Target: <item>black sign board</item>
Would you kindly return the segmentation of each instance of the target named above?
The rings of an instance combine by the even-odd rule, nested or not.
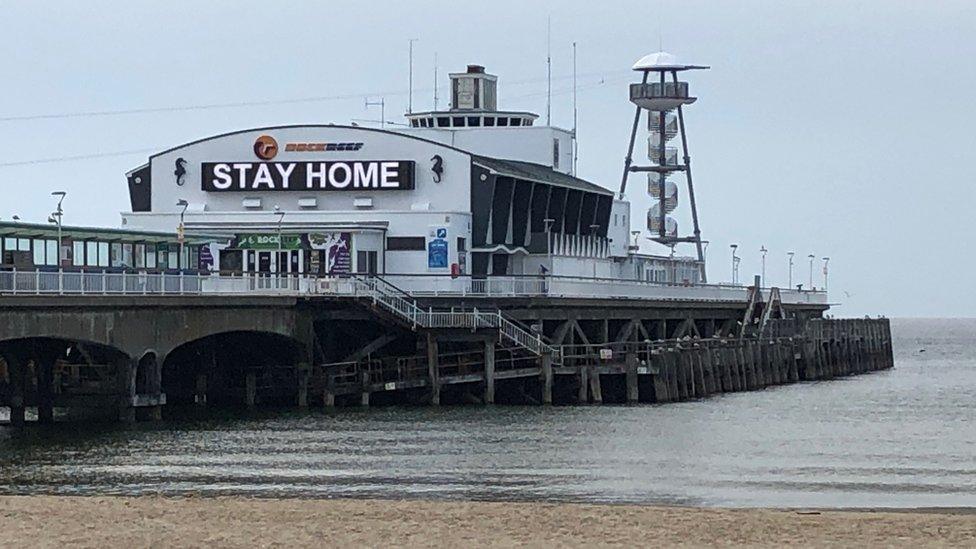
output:
[[[334,161],[310,162],[203,162],[201,172],[201,188],[208,192],[287,191],[351,191],[378,190],[409,190],[414,188],[414,162],[405,160],[349,161]]]

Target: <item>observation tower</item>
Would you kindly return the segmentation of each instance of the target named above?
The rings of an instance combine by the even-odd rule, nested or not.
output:
[[[630,84],[630,99],[636,108],[619,194],[620,199],[624,199],[628,179],[633,174],[646,174],[648,194],[658,201],[648,210],[647,225],[650,240],[672,247],[680,243],[695,243],[702,282],[706,281],[703,250],[691,170],[691,163],[685,129],[683,106],[693,103],[697,98],[689,95],[688,82],[678,80],[678,74],[691,70],[709,69],[708,66],[683,64],[672,54],[662,51],[642,57],[632,66],[633,70],[642,73],[642,82]],[[678,206],[678,184],[673,181],[676,172],[684,172],[693,222],[693,233],[689,236],[679,236],[677,221],[669,216]],[[643,111],[647,112],[648,135],[647,140],[649,165],[633,165],[633,152]],[[668,143],[680,135],[682,153],[679,158],[678,149]]]

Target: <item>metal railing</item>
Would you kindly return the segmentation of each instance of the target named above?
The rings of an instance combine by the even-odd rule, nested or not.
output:
[[[303,293],[308,291],[310,279],[296,275],[275,276],[262,274],[227,276],[216,276],[192,273],[168,273],[81,271],[46,271],[36,270],[28,271],[13,270],[0,272],[0,294],[7,295],[183,295],[228,294],[270,295]]]

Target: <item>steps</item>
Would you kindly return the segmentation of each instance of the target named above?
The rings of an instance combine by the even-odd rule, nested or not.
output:
[[[500,311],[488,312],[475,310],[462,312],[421,310],[410,295],[379,277],[370,277],[354,277],[355,296],[371,299],[374,305],[385,310],[413,329],[422,328],[464,328],[474,330],[486,328],[497,330],[501,339],[510,343],[537,356],[550,356],[554,363],[562,363],[559,349],[542,341],[541,336],[531,334],[503,316]]]

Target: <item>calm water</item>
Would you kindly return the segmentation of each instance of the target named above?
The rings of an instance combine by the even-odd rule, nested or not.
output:
[[[236,417],[146,425],[128,430],[106,427],[79,429],[78,424],[37,431],[26,442],[0,438],[0,493],[128,494],[157,493],[243,494],[261,496],[456,498],[660,503],[735,506],[976,506],[976,320],[903,320],[894,322],[896,370],[857,377],[722,396],[695,402],[654,406],[416,408]]]

